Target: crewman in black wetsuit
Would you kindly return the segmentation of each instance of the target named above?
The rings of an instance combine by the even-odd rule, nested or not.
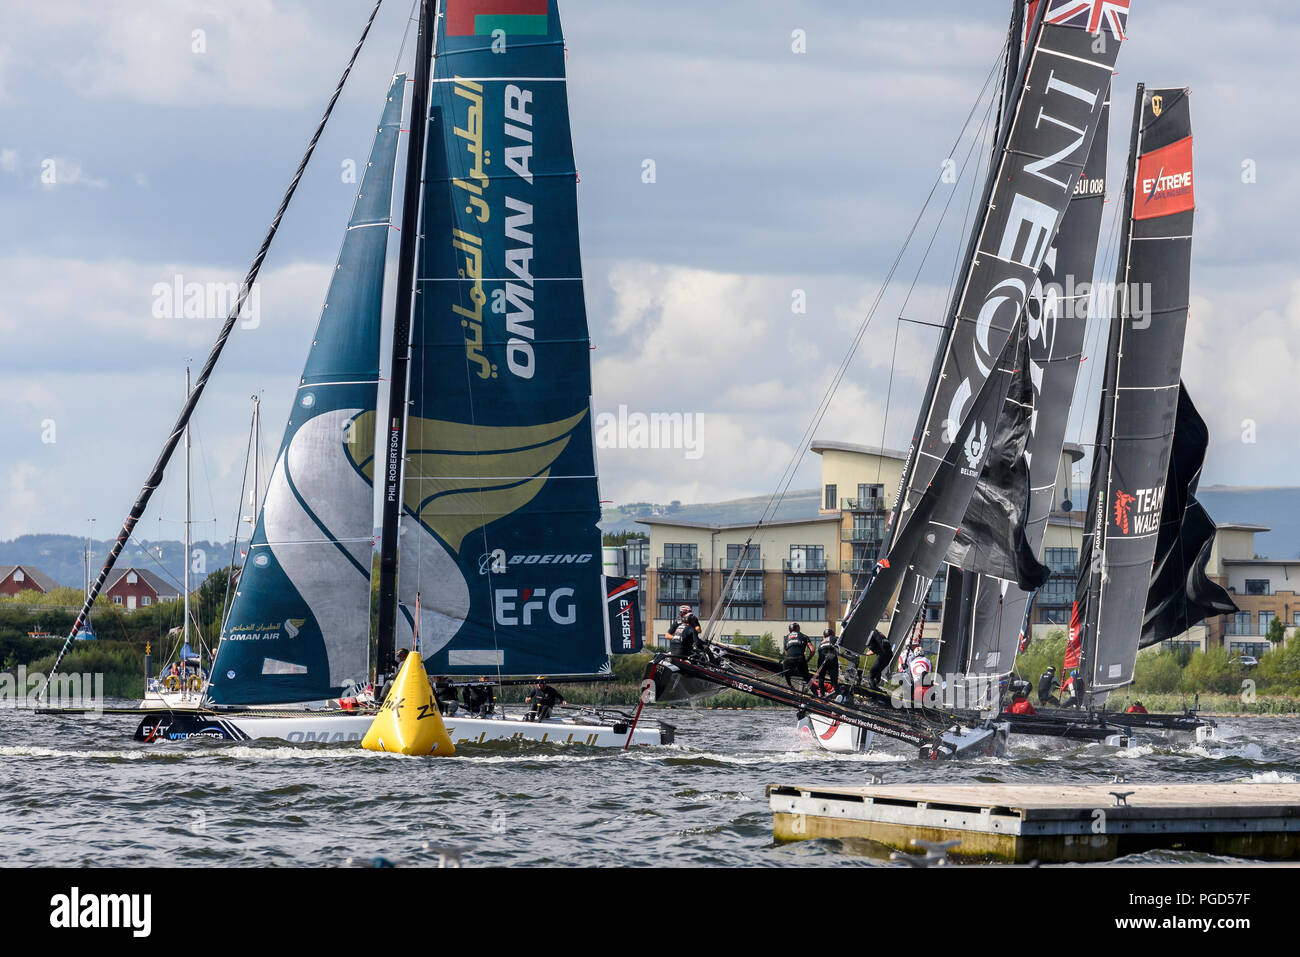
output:
[[[880,690],[880,681],[892,658],[892,648],[886,637],[877,630],[873,629],[867,644],[867,648],[875,657],[869,676],[868,685],[875,690]]]
[[[677,627],[676,636],[679,642],[680,656],[687,659],[691,659],[697,650],[697,646],[700,640],[699,620],[690,610],[689,606],[683,605],[679,613],[681,619]]]
[[[459,704],[457,692],[446,676],[438,676],[433,683],[434,695],[439,707],[440,712],[444,715],[450,715],[454,714]]]
[[[526,714],[526,720],[535,721],[545,721],[550,717],[553,709],[557,703],[562,705],[567,704],[558,691],[547,683],[545,676],[539,676],[536,687],[526,698],[524,702],[532,704],[532,710]]]
[[[1049,704],[1059,706],[1061,701],[1053,695],[1054,688],[1058,686],[1054,666],[1050,666],[1040,677],[1037,688],[1037,695],[1041,704],[1045,705]]]
[[[833,629],[829,628],[824,630],[819,648],[818,667],[813,683],[814,693],[820,692],[826,698],[834,697],[838,692],[840,666]]]
[[[490,714],[494,711],[494,695],[492,686],[486,676],[480,676],[479,683],[466,686],[463,691],[463,701],[466,711],[475,717]]]
[[[812,648],[811,640],[802,634],[800,626],[796,621],[789,626],[789,631],[784,640],[784,654],[782,674],[792,688],[791,675],[798,675],[807,684],[811,679],[808,667],[808,661],[811,656]]]

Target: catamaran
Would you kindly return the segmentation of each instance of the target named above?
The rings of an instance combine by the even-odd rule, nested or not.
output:
[[[1023,57],[1009,64],[993,156],[962,263],[961,278],[947,314],[897,496],[887,524],[885,557],[853,586],[858,598],[846,617],[838,646],[848,659],[849,681],[837,702],[782,686],[773,676],[777,670],[722,650],[718,660],[703,662],[666,657],[652,665],[657,692],[687,696],[698,693],[700,682],[713,681],[789,704],[811,717],[809,731],[816,741],[835,740],[835,722],[916,743],[919,738],[931,756],[989,750],[1005,739],[1006,725],[979,725],[968,716],[898,701],[864,686],[855,668],[870,643],[882,648],[876,629],[887,617],[888,655],[896,660],[920,627],[929,586],[954,543],[990,457],[996,426],[1007,402],[1024,404],[1014,387],[1024,388],[1030,372],[1029,325],[1024,309],[1053,252],[1053,242],[1075,195],[1103,118],[1114,65],[1125,34],[1129,5],[1111,5],[1096,17],[1073,0],[1052,0],[1029,5]],[[999,556],[971,547],[961,567],[974,574],[995,574],[1031,590],[1036,559],[1006,569]],[[847,750],[862,747],[863,737],[846,733],[839,739]],[[1018,19],[1013,19],[1009,48],[1018,51]],[[1014,18],[1025,11],[1016,3]]]
[[[565,81],[565,50],[556,0],[421,0],[400,230],[388,408],[380,419],[378,400],[384,282],[406,75],[393,78],[212,670],[203,708],[158,710],[141,718],[137,740],[280,738],[292,742],[360,741],[373,718],[373,682],[394,670],[396,651],[420,650],[430,674],[503,684],[612,678],[610,626],[601,554],[599,495],[591,414],[590,349],[578,239],[576,181]],[[618,747],[672,742],[674,728],[596,709],[511,714],[501,705],[491,715],[451,713],[443,719],[456,745],[503,740]],[[369,635],[375,487],[383,507],[379,546],[378,635],[373,660]],[[242,305],[243,291],[177,423],[183,429]],[[128,536],[176,443],[174,434],[123,529]],[[245,286],[251,283],[297,182],[296,176]],[[331,110],[379,9],[377,4],[330,103]]]

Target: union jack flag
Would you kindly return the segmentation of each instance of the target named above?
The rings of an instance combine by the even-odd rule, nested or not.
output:
[[[1082,28],[1093,34],[1099,33],[1104,24],[1119,41],[1127,39],[1124,31],[1127,22],[1131,0],[1057,0],[1049,8],[1045,16],[1044,23]]]

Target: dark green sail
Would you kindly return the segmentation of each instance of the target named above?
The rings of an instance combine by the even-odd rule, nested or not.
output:
[[[409,646],[417,614],[421,649],[431,674],[565,675],[598,673],[609,669],[594,442],[590,408],[590,351],[579,249],[575,170],[569,124],[563,36],[555,0],[449,0],[439,21],[431,98],[415,309],[412,321],[402,529],[399,547],[397,647]]]
[[[370,575],[373,543],[373,488],[368,473],[373,457],[385,261],[391,222],[392,191],[406,76],[393,79],[262,506],[246,562],[213,667],[210,696],[218,704],[256,704],[310,701],[336,697],[368,676]]]

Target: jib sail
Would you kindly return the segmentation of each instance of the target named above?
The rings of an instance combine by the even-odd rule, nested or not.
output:
[[[261,704],[319,700],[340,695],[350,685],[363,683],[368,677],[370,576],[373,544],[373,490],[367,469],[373,454],[386,248],[390,233],[393,183],[406,76],[398,75],[393,80],[281,444],[213,669],[209,695],[217,704]]]

